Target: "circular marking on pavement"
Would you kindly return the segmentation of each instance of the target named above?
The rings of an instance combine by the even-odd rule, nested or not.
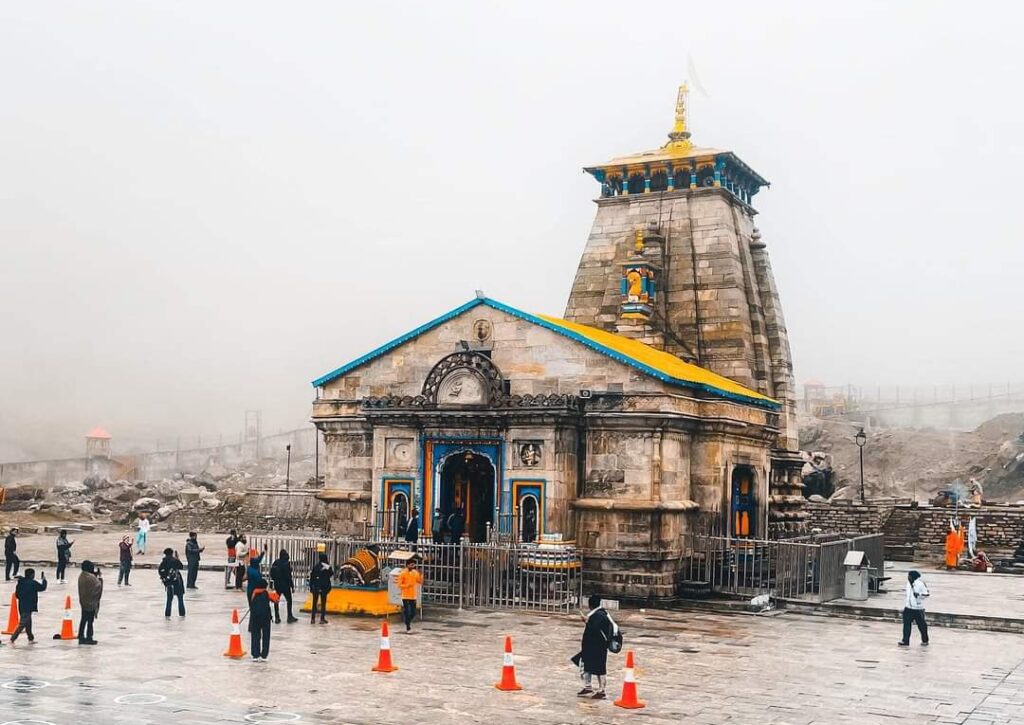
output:
[[[8,689],[22,691],[41,689],[50,685],[50,683],[45,681],[24,678],[5,682],[1,685],[3,688]]]
[[[166,700],[166,696],[149,693],[135,693],[115,697],[114,702],[118,704],[129,705],[148,705],[160,703]]]
[[[258,712],[249,714],[244,717],[245,721],[253,723],[268,723],[295,722],[301,720],[301,715],[296,713],[284,712]]]

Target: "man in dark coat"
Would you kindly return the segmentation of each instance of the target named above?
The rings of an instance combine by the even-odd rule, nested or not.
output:
[[[16,537],[18,533],[18,529],[14,526],[5,538],[4,546],[5,564],[5,581],[11,581],[12,576],[17,577],[20,564],[20,560],[16,553],[17,546]]]
[[[183,618],[186,614],[183,600],[184,588],[181,572],[183,566],[175,551],[169,547],[163,550],[164,556],[158,568],[158,573],[166,591],[165,617],[170,617],[173,598],[178,597],[178,615]]]
[[[205,548],[200,546],[197,537],[197,532],[189,532],[185,547],[187,566],[187,579],[186,588],[191,589],[197,589],[196,583],[201,555]]]
[[[19,578],[15,591],[19,615],[19,624],[13,633],[10,640],[13,644],[22,632],[26,632],[30,645],[35,642],[32,626],[32,614],[38,610],[38,593],[47,589],[47,581],[45,577],[45,572],[41,572],[41,582],[35,581],[35,569],[27,568],[23,576]]]
[[[326,553],[320,553],[317,562],[311,570],[309,577],[309,589],[312,595],[311,624],[315,623],[317,619],[318,603],[320,614],[320,623],[326,624],[328,620],[325,619],[327,598],[332,586],[333,569],[328,562],[328,557]]]
[[[448,519],[448,527],[451,533],[452,543],[457,544],[460,542],[464,530],[465,520],[461,509],[455,509]]]
[[[573,658],[573,662],[581,666],[584,687],[577,693],[579,697],[591,697],[595,699],[605,699],[608,645],[615,633],[615,625],[609,614],[601,606],[601,598],[597,595],[591,595],[588,600],[589,612],[583,617],[586,623],[581,643],[581,652]],[[595,691],[592,687],[593,676],[597,677],[599,688]]]
[[[415,552],[420,526],[420,518],[418,509],[412,508],[411,517],[407,523],[405,531],[405,539],[407,543],[411,544],[411,549]]]
[[[94,564],[91,560],[83,560],[81,564],[81,571],[78,581],[79,601],[82,613],[78,631],[78,645],[94,645],[98,642],[93,638],[94,630],[94,622],[97,616],[103,589],[103,583]]]
[[[286,549],[281,549],[278,559],[273,562],[270,569],[270,575],[279,598],[283,596],[287,603],[287,623],[293,623],[299,621],[293,614],[293,598],[294,583],[289,554]],[[274,601],[274,618],[276,623],[281,623],[279,608],[279,601]]]
[[[276,592],[269,592],[267,581],[260,575],[255,583],[250,601],[249,624],[249,629],[251,636],[251,654],[254,662],[267,661],[269,650],[271,631],[271,601],[275,603],[279,597]]]

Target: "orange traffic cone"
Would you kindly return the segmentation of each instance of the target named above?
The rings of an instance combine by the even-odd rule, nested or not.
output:
[[[19,624],[19,615],[17,599],[15,593],[12,593],[10,606],[11,610],[9,614],[8,623],[6,629],[1,633],[4,635],[9,635],[13,634]]]
[[[625,675],[623,685],[622,694],[620,698],[614,701],[614,705],[622,708],[631,709],[637,709],[646,707],[644,702],[638,700],[636,683],[634,673],[634,656],[633,651],[629,650],[626,655]]]
[[[517,682],[514,663],[514,657],[512,647],[512,641],[510,636],[506,636],[505,640],[502,673],[501,681],[495,684],[496,689],[507,691],[514,691],[521,690],[522,686]]]
[[[382,623],[379,654],[377,665],[372,668],[373,672],[388,673],[396,671],[400,668],[393,665],[390,648],[388,623],[385,619]]]
[[[77,638],[73,625],[72,614],[72,604],[70,594],[65,599],[65,607],[60,635],[54,635],[54,639],[65,640],[72,640]]]
[[[238,610],[233,608],[232,613],[232,630],[229,639],[229,646],[224,656],[232,658],[243,658],[246,654],[242,647]]]

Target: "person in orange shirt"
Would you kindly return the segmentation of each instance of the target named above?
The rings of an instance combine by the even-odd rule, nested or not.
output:
[[[397,582],[399,587],[403,605],[403,617],[407,633],[411,633],[411,623],[415,616],[417,600],[418,588],[422,585],[423,579],[422,573],[416,569],[415,557],[407,560],[405,569],[398,575]]]

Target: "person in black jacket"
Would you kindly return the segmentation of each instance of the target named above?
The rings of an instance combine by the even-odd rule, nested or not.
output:
[[[580,698],[590,696],[594,699],[605,699],[608,645],[615,633],[615,626],[610,616],[601,606],[601,598],[597,595],[591,595],[588,600],[589,612],[583,617],[586,623],[581,643],[581,652],[573,658],[573,662],[581,666],[584,686],[577,694]],[[598,686],[596,692],[592,687],[593,676],[597,676]]]
[[[194,531],[189,533],[185,546],[187,565],[187,577],[186,588],[191,589],[197,589],[196,583],[201,555],[205,548],[200,546],[197,537],[197,532]]]
[[[56,577],[59,582],[66,582],[65,575],[67,565],[70,561],[71,555],[71,548],[75,542],[67,540],[67,531],[62,529],[59,534],[56,540],[57,562]]]
[[[13,527],[5,538],[4,544],[5,566],[5,581],[11,581],[12,576],[17,577],[20,564],[20,560],[16,553],[17,546],[16,539],[18,532],[17,528]]]
[[[160,578],[165,587],[166,593],[165,617],[171,617],[172,600],[177,596],[178,602],[178,613],[180,617],[184,617],[186,612],[183,600],[184,584],[181,573],[183,566],[176,552],[170,548],[166,548],[158,570]]]
[[[412,508],[411,517],[407,523],[405,531],[405,539],[407,543],[411,544],[411,549],[415,552],[420,526],[420,518],[418,509]]]
[[[328,563],[327,553],[320,553],[317,562],[311,570],[309,578],[309,588],[313,598],[311,612],[311,624],[315,623],[319,604],[320,618],[320,623],[327,624],[325,617],[327,597],[332,587],[333,568]]]
[[[276,605],[278,597],[276,592],[268,592],[268,583],[261,575],[255,582],[250,602],[249,621],[249,629],[251,636],[251,654],[254,662],[267,661],[269,650],[271,631],[271,600]]]
[[[41,572],[41,582],[36,582],[35,577],[35,569],[27,568],[23,576],[19,578],[15,591],[19,615],[19,624],[12,634],[10,642],[14,643],[22,632],[26,633],[30,644],[34,644],[35,640],[32,628],[32,614],[38,610],[38,593],[47,589],[47,581],[45,577],[45,572]]]
[[[289,554],[286,549],[281,549],[278,559],[273,562],[270,569],[270,574],[275,590],[280,597],[284,597],[287,603],[287,623],[293,623],[299,620],[292,614],[294,583]],[[275,623],[281,623],[278,601],[274,601],[274,615]]]

